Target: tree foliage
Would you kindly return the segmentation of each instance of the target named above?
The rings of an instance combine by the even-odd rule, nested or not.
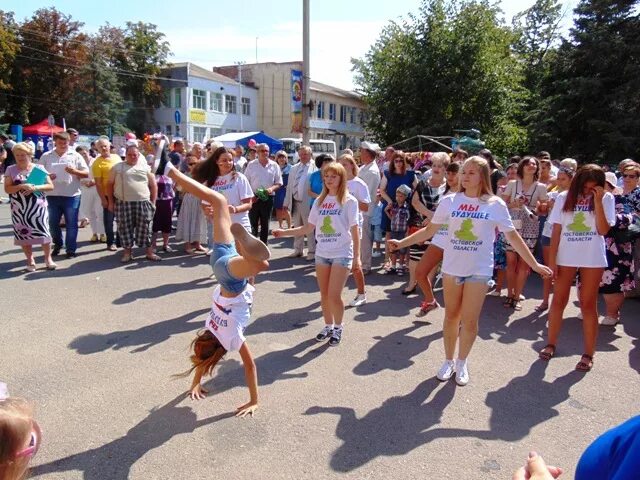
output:
[[[126,126],[142,133],[151,120],[153,108],[159,104],[162,96],[160,85],[156,79],[170,54],[169,46],[155,25],[139,22],[129,22],[122,28],[106,24],[94,35],[86,34],[81,23],[53,8],[40,9],[22,23],[15,22],[12,13],[0,12],[0,99],[6,108],[0,108],[0,120],[24,124],[41,120],[51,113],[57,118],[65,117],[69,125],[91,133],[121,132]]]

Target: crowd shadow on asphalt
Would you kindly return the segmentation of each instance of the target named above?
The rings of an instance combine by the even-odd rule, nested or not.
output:
[[[161,446],[178,435],[191,433],[198,429],[232,417],[235,412],[229,412],[212,417],[198,420],[195,412],[189,406],[178,406],[187,397],[182,393],[167,404],[151,411],[149,415],[133,427],[123,436],[97,448],[92,449],[44,464],[38,465],[31,469],[30,478],[38,477],[62,472],[81,471],[84,480],[125,480],[129,478],[131,467],[140,459],[149,452]]]
[[[303,328],[323,317],[320,308],[320,300],[311,304],[297,308],[292,308],[284,309],[280,312],[271,313],[257,318],[246,328],[246,334],[249,336],[262,333],[282,333]]]
[[[633,347],[629,352],[629,366],[640,373],[640,323],[639,319],[640,315],[640,303],[638,299],[626,299],[623,307],[621,317],[623,320],[622,327],[618,326],[617,328],[622,328],[625,334],[632,338],[632,343]],[[607,327],[615,331],[617,327]]]
[[[353,408],[337,406],[332,407],[314,406],[304,412],[308,415],[327,413],[339,416],[335,434],[343,443],[331,454],[330,465],[333,470],[339,472],[350,472],[381,456],[393,456],[404,455],[419,447],[438,439],[467,437],[483,440],[517,441],[526,437],[532,429],[558,415],[557,406],[568,400],[571,407],[580,409],[589,407],[570,399],[570,388],[585,376],[575,370],[550,382],[544,379],[547,364],[536,360],[525,375],[512,379],[506,386],[487,394],[485,404],[491,409],[489,430],[481,430],[437,427],[444,411],[454,398],[457,387],[452,379],[442,385],[434,376],[421,383],[409,394],[389,398],[379,407],[358,418]]]
[[[175,318],[147,325],[137,329],[118,331],[103,334],[93,333],[76,337],[68,346],[81,355],[88,355],[112,349],[117,350],[134,347],[131,353],[140,353],[169,339],[173,336],[188,332],[194,332],[203,327],[209,308],[193,311]]]
[[[128,292],[111,302],[116,305],[122,305],[130,303],[140,299],[153,299],[165,297],[184,291],[193,291],[199,289],[208,289],[213,287],[216,283],[214,277],[207,277],[203,278],[198,278],[187,282],[173,283],[168,283],[134,291]]]
[[[378,341],[367,351],[367,358],[358,364],[353,370],[354,374],[362,376],[374,375],[385,370],[399,371],[411,367],[414,363],[412,358],[424,352],[433,341],[442,338],[442,331],[438,331],[434,333],[420,337],[409,335],[418,329],[429,324],[426,322],[414,321],[412,326],[398,330],[384,337],[377,336],[372,338]]]

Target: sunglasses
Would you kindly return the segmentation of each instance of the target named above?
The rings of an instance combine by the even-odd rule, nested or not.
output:
[[[634,174],[623,174],[622,177],[624,178],[637,179],[638,177],[638,175]]]
[[[404,163],[404,161],[402,160],[395,160],[394,163]]]
[[[190,167],[192,167],[198,164],[196,163],[189,163],[188,166]]]
[[[42,433],[41,429],[38,423],[34,419],[33,424],[33,428],[31,434],[31,439],[28,447],[24,450],[20,451],[16,454],[16,458],[20,458],[35,455],[37,452],[41,443]]]

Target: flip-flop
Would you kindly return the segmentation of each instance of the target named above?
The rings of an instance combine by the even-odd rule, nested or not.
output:
[[[152,261],[161,261],[162,259],[162,258],[155,254],[151,254],[153,255],[146,255],[146,259]]]
[[[250,258],[248,259],[254,259],[258,261],[264,261],[270,259],[270,252],[267,246],[263,242],[249,234],[243,226],[238,223],[233,223],[230,228],[231,232],[235,239],[242,247],[244,254]]]

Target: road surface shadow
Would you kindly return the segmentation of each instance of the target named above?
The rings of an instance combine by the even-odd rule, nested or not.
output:
[[[247,327],[246,332],[248,336],[261,333],[280,333],[298,329],[308,326],[310,322],[316,321],[322,318],[319,300],[307,306],[303,306],[299,308],[287,308],[284,304],[282,312],[271,313],[257,318]],[[322,323],[318,323],[318,332],[322,327]],[[293,298],[288,300],[293,302]]]
[[[210,277],[198,278],[188,282],[170,283],[134,291],[128,292],[111,302],[116,305],[121,305],[131,303],[139,299],[152,299],[164,297],[183,291],[201,289],[205,289],[214,287],[216,283],[214,279]]]
[[[354,374],[364,376],[373,375],[385,370],[399,371],[411,367],[414,363],[412,358],[422,353],[427,350],[431,342],[442,337],[442,332],[438,331],[429,335],[417,338],[409,334],[428,324],[424,322],[414,321],[412,326],[396,331],[384,337],[373,337],[378,341],[368,350],[367,358],[360,363],[352,370]]]
[[[207,308],[191,312],[175,318],[147,325],[137,329],[112,332],[105,334],[92,333],[75,338],[68,346],[81,355],[89,355],[108,350],[118,350],[130,347],[136,347],[130,353],[143,352],[167,340],[173,336],[187,332],[194,332],[203,327],[206,319],[206,314],[211,310]]]
[[[583,378],[584,374],[574,371],[552,381],[544,381],[546,363],[537,360],[525,375],[513,379],[504,387],[487,394],[485,403],[491,409],[490,430],[478,430],[435,427],[440,423],[443,411],[453,399],[456,386],[452,379],[438,389],[440,382],[434,377],[419,384],[414,391],[407,395],[389,398],[379,407],[358,418],[352,408],[315,406],[308,409],[305,414],[313,415],[323,413],[335,414],[340,417],[335,433],[343,442],[331,456],[330,463],[332,469],[339,472],[349,472],[362,466],[378,457],[404,455],[419,447],[438,439],[467,437],[488,440],[516,441],[526,437],[534,427],[558,415],[557,406],[568,400],[570,406],[580,409],[589,407],[571,399],[569,391],[572,386]],[[428,400],[435,390],[433,397]]]
[[[149,415],[136,425],[131,428],[125,435],[104,445],[45,464],[38,465],[32,468],[29,477],[34,478],[55,473],[78,471],[82,472],[84,480],[125,480],[129,478],[131,467],[141,458],[149,452],[163,445],[177,435],[191,433],[197,429],[234,416],[234,411],[204,419],[198,420],[195,412],[189,406],[178,406],[186,397],[182,393],[165,405],[152,410]]]

